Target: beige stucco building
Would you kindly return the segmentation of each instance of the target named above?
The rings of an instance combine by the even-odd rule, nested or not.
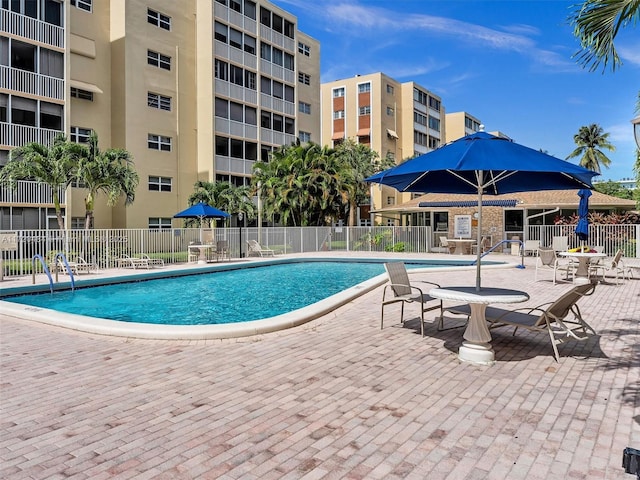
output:
[[[379,72],[328,82],[322,84],[322,145],[335,146],[346,138],[365,144],[378,153],[381,158],[390,157],[398,162],[435,149],[445,142],[445,113],[441,98],[414,82],[401,83],[383,73]],[[408,201],[412,194],[401,194],[392,188],[375,186],[371,189],[372,211]],[[371,223],[385,225],[399,224],[399,217],[393,213],[383,216],[373,214],[369,217],[366,213],[370,209],[362,208],[360,214],[360,224]]]
[[[95,212],[95,228],[165,228],[182,224],[171,217],[186,206],[196,180],[229,182],[236,185],[248,184],[254,163],[277,147],[297,140],[320,142],[320,44],[298,30],[296,17],[264,0],[221,0],[209,1],[75,0],[71,2],[21,0],[1,3],[0,58],[0,164],[6,163],[11,149],[31,141],[47,144],[61,131],[74,141],[85,141],[92,130],[98,134],[100,149],[123,148],[131,153],[141,180],[133,206],[108,208],[104,196],[98,196]],[[0,191],[0,225],[1,229],[56,228],[51,193],[22,181],[17,191]],[[84,218],[84,188],[71,188],[62,194],[67,227],[82,228]]]

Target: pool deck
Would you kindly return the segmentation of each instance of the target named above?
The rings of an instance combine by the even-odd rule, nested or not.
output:
[[[549,338],[543,334],[498,329],[492,331],[496,362],[492,367],[461,363],[457,357],[463,330],[436,331],[435,310],[426,314],[425,338],[420,337],[416,307],[405,307],[406,324],[398,324],[400,306],[387,307],[384,329],[380,329],[381,286],[315,320],[287,330],[236,339],[183,340],[146,340],[90,334],[0,315],[0,478],[7,479],[430,479],[633,479],[621,466],[624,447],[640,448],[640,278],[598,285],[594,294],[580,301],[581,312],[599,334],[586,341],[559,345],[560,363],[555,362]],[[482,285],[526,290],[532,298],[518,307],[554,300],[572,285],[563,281],[553,286],[548,271],[534,284],[535,260],[528,256],[525,269],[483,269]],[[435,281],[443,286],[475,284],[475,269],[411,274],[411,279]],[[30,277],[0,283],[1,288],[31,284]],[[519,257],[492,255],[488,259],[519,262]],[[410,258],[405,254],[382,254],[375,257]],[[135,273],[124,269],[97,275]],[[453,259],[452,255],[428,255],[434,258]]]

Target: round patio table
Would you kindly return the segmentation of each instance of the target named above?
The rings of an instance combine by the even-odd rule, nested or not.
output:
[[[465,340],[459,350],[458,358],[462,361],[490,366],[495,360],[495,354],[490,344],[491,338],[485,315],[487,305],[495,303],[518,303],[529,300],[529,295],[523,291],[499,288],[481,288],[478,292],[474,286],[454,286],[450,287],[431,289],[428,294],[435,298],[452,301],[460,301],[468,303],[470,307],[470,315],[466,330],[462,336]]]
[[[560,252],[557,254],[564,257],[577,258],[578,260],[578,264],[574,276],[573,283],[578,284],[585,284],[590,282],[589,273],[589,266],[592,259],[596,259],[605,258],[607,255],[603,253],[575,252],[570,252]]]

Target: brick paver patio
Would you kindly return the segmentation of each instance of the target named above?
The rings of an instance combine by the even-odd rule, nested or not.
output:
[[[599,284],[594,295],[581,301],[583,315],[599,334],[586,342],[573,342],[559,346],[561,361],[556,364],[547,335],[499,329],[492,332],[497,364],[489,367],[460,363],[456,354],[463,337],[460,329],[437,333],[433,312],[429,312],[425,338],[420,337],[415,308],[407,307],[404,327],[396,321],[400,308],[388,307],[384,330],[380,330],[381,287],[323,317],[287,331],[236,340],[154,341],[90,335],[0,315],[0,479],[450,479],[633,479],[621,467],[623,448],[640,448],[640,279],[618,285]],[[533,261],[528,259],[528,269],[484,270],[482,284],[528,290],[533,305],[557,298],[570,283],[533,282]],[[445,285],[474,284],[475,271],[411,275]]]

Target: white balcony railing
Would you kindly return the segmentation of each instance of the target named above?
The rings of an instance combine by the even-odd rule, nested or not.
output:
[[[0,31],[6,32],[10,34],[61,49],[65,49],[65,31],[63,27],[58,26],[4,9],[0,9]]]
[[[0,88],[43,97],[59,100],[64,100],[65,83],[63,79],[53,77],[23,70],[6,66],[0,66]]]
[[[53,194],[50,186],[34,181],[18,181],[15,188],[4,185],[0,186],[0,204],[23,205],[53,205]],[[63,207],[66,205],[66,193],[64,189],[60,188],[58,192],[60,202]]]
[[[44,129],[30,126],[11,124],[4,122],[0,122],[0,144],[13,147],[18,147],[31,142],[37,142],[49,146],[56,135],[64,132],[58,130]]]

